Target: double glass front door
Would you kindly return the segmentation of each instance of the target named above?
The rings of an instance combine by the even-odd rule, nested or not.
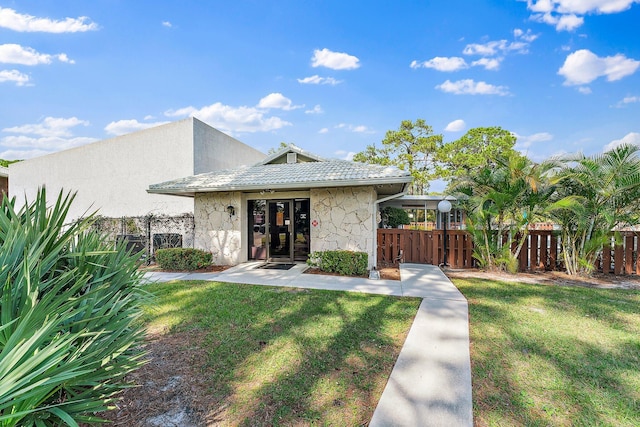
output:
[[[309,199],[293,199],[291,200],[249,200],[249,233],[250,259],[260,259],[277,262],[305,261],[308,257],[310,245],[309,216]]]

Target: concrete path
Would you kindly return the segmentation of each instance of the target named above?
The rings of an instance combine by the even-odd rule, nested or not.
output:
[[[144,274],[147,281],[196,280],[212,280],[224,282],[348,291],[387,295],[419,297],[423,300],[370,423],[374,427],[399,426],[454,426],[459,427],[472,426],[472,402],[468,323],[468,305],[464,297],[437,266],[417,264],[400,264],[401,281],[378,280],[307,274],[302,274],[307,265],[299,264],[288,270],[257,269],[261,262],[242,264],[218,273],[172,273],[152,272]]]

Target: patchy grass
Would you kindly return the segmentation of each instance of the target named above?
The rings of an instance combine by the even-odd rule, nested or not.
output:
[[[146,308],[145,321],[149,329],[151,362],[133,378],[142,387],[128,391],[111,419],[126,425],[145,425],[143,418],[167,421],[159,416],[167,414],[183,423],[227,425],[365,425],[369,422],[416,313],[420,300],[350,293],[203,282],[174,282],[150,285],[148,289],[157,297],[153,305]],[[181,405],[187,407],[186,412],[176,412]]]
[[[475,425],[484,426],[597,426],[640,426],[640,292],[636,290],[616,290],[519,284],[477,279],[454,279],[455,284],[469,300],[474,412]]]

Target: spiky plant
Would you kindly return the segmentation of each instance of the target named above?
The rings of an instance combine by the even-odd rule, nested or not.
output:
[[[79,422],[96,423],[102,421],[97,414],[110,408],[121,390],[127,386],[123,381],[125,376],[143,364],[142,336],[140,303],[144,293],[140,287],[141,275],[138,271],[137,257],[122,249],[113,249],[101,236],[90,230],[91,216],[67,224],[67,214],[74,196],[60,192],[54,206],[47,207],[46,191],[41,189],[33,202],[17,210],[14,201],[4,198],[0,210],[0,426],[45,426],[64,425],[77,426]]]

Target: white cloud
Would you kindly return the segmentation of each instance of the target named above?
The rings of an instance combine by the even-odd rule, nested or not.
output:
[[[513,134],[517,139],[516,145],[516,149],[522,150],[530,147],[531,145],[536,143],[549,141],[553,139],[553,135],[547,132],[540,132],[528,136],[520,135],[514,132]]]
[[[619,108],[621,108],[629,104],[634,103],[640,103],[640,96],[629,96],[625,97],[620,101],[616,104],[615,103],[614,107]]]
[[[628,58],[621,54],[605,57],[599,57],[592,52],[586,49],[582,49],[568,55],[563,65],[557,73],[565,77],[564,85],[584,85],[590,83],[599,77],[606,77],[607,81],[615,81],[632,74],[640,67],[640,61]]]
[[[539,22],[544,23],[555,26],[557,31],[572,31],[577,28],[583,25],[585,19],[574,14],[560,15],[556,15],[549,13],[545,13],[543,14],[533,14],[531,17],[532,20]]]
[[[26,65],[51,64],[53,58],[55,58],[62,62],[73,63],[75,62],[69,59],[65,53],[56,55],[44,54],[40,53],[29,47],[24,47],[17,44],[4,44],[0,46],[0,63],[8,63]]]
[[[335,152],[336,156],[343,160],[352,161],[354,156],[355,156],[356,152],[349,151],[349,152],[343,150],[339,150]]]
[[[6,28],[15,31],[24,32],[68,33],[89,31],[98,29],[98,25],[94,23],[87,17],[70,18],[68,17],[63,20],[54,20],[47,18],[40,18],[25,14],[21,14],[12,9],[0,7],[0,27]]]
[[[41,123],[35,124],[29,124],[2,129],[3,132],[32,135],[36,135],[46,137],[68,137],[73,135],[71,129],[79,125],[88,126],[90,122],[83,120],[81,120],[76,117],[66,118],[62,118],[46,117]]]
[[[571,31],[579,27],[584,23],[584,18],[580,15],[593,14],[607,14],[618,13],[628,9],[635,3],[640,3],[640,0],[526,0],[528,9],[532,12],[531,19],[551,25],[555,26],[557,31]]]
[[[10,160],[23,160],[37,157],[45,155],[50,153],[49,151],[39,150],[40,149],[24,150],[17,150],[11,149],[0,152],[0,158]]]
[[[272,93],[260,99],[258,106],[259,108],[272,109],[280,109],[288,111],[304,107],[303,105],[296,106],[292,104],[291,100],[280,93]]]
[[[529,43],[530,43],[536,40],[539,36],[538,34],[533,34],[529,28],[525,33],[522,29],[516,28],[513,32],[515,38],[521,39]]]
[[[246,106],[234,107],[217,102],[213,104],[199,108],[191,106],[185,107],[175,110],[166,111],[165,115],[169,117],[182,117],[191,116],[196,117],[206,122],[212,126],[226,133],[243,132],[263,132],[275,130],[292,125],[290,122],[285,121],[278,117],[274,116],[267,117],[265,111],[259,108]]]
[[[172,28],[173,26],[171,22],[167,21],[162,21],[161,25],[168,28]]]
[[[321,84],[336,85],[343,82],[340,80],[338,80],[332,77],[321,77],[317,75],[312,76],[301,79],[297,79],[298,82],[302,84]]]
[[[0,83],[7,82],[14,82],[18,86],[23,86],[28,84],[30,77],[27,75],[16,70],[0,70]]]
[[[521,41],[507,42],[509,41],[502,39],[504,40],[490,41],[484,44],[474,43],[466,45],[463,50],[463,54],[468,55],[490,56],[494,56],[498,54],[512,52],[523,53],[528,53],[528,49],[529,43]]]
[[[349,70],[359,68],[359,59],[355,56],[344,53],[331,51],[326,48],[320,50],[318,49],[314,50],[314,55],[312,59],[312,66],[317,67],[321,66],[336,70]]]
[[[466,124],[463,119],[458,119],[451,122],[446,126],[445,131],[452,132],[459,132],[465,129],[466,125]]]
[[[343,123],[341,123],[337,125],[336,124],[335,128],[340,129],[345,129],[352,132],[357,133],[365,133],[370,134],[375,132],[364,125],[355,125]]]
[[[633,3],[640,3],[640,0],[527,0],[527,5],[528,9],[534,12],[542,12],[544,13],[553,11],[564,14],[573,13],[583,15],[589,13],[609,14],[621,12],[630,8]]]
[[[49,136],[36,138],[24,135],[18,135],[14,136],[7,136],[0,139],[0,146],[16,149],[32,149],[30,151],[35,149],[42,154],[44,154],[76,147],[97,141],[97,138],[83,137],[71,137],[67,138],[55,136]]]
[[[631,132],[620,139],[611,141],[611,142],[603,147],[603,153],[623,144],[631,144],[640,146],[640,133],[636,132]]]
[[[587,95],[592,93],[592,89],[586,86],[581,86],[576,89],[581,93]]]
[[[109,123],[104,129],[109,134],[117,136],[127,134],[133,132],[142,130],[161,125],[168,123],[167,121],[151,122],[148,123],[140,122],[134,119],[128,120],[121,120]]]
[[[421,68],[430,68],[435,69],[439,71],[448,72],[457,71],[463,69],[468,68],[468,66],[464,59],[460,57],[433,57],[435,58],[421,62],[415,60],[411,62],[410,67],[414,69]]]
[[[507,86],[497,86],[489,84],[485,82],[476,82],[471,79],[465,79],[454,82],[447,80],[443,83],[435,87],[435,88],[447,93],[451,93],[459,95],[461,94],[478,95],[496,95],[505,96],[509,94]]]
[[[306,110],[305,113],[308,114],[323,114],[324,112],[320,105],[316,105],[312,108],[314,109]]]
[[[318,133],[321,134],[325,134],[329,132],[329,129],[327,128],[323,128],[319,130]]]
[[[482,58],[480,59],[472,62],[472,66],[482,66],[487,70],[497,70],[499,69],[502,58]]]

